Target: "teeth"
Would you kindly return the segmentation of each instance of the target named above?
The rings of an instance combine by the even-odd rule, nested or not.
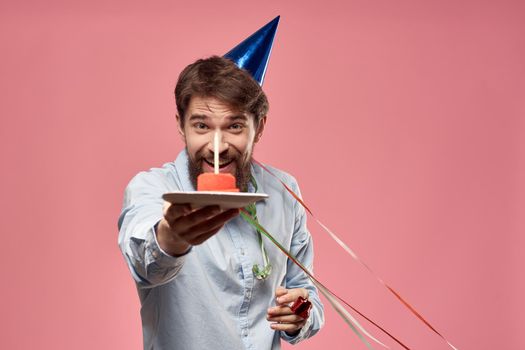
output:
[[[219,162],[219,167],[220,167],[230,164],[232,161],[231,160],[226,162],[220,163]],[[206,162],[212,166],[213,166],[216,164],[212,161],[205,160]]]

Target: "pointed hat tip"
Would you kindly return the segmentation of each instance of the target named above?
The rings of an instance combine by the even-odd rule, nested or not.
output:
[[[274,40],[280,16],[280,14],[235,47],[223,56],[229,58],[241,68],[246,69],[258,83],[262,86]]]

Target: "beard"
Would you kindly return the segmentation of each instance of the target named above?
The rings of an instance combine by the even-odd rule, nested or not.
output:
[[[245,156],[241,155],[237,156],[232,156],[227,154],[219,156],[219,163],[228,163],[234,160],[236,166],[234,176],[236,180],[236,187],[242,192],[246,192],[251,178],[251,169],[250,167],[252,155],[251,153]],[[193,159],[190,155],[189,151],[187,149],[188,157],[188,168],[191,182],[196,190],[197,188],[197,179],[199,175],[203,173],[202,166],[205,159],[209,161],[207,162],[213,164],[213,154],[210,158],[198,153],[195,155],[196,159]]]

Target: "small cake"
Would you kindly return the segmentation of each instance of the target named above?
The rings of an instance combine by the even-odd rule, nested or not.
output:
[[[239,192],[239,190],[236,186],[236,179],[232,174],[228,173],[220,173],[216,174],[211,172],[200,174],[197,179],[197,191],[211,191],[234,192]]]

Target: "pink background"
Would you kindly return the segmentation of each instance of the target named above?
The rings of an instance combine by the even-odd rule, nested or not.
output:
[[[173,160],[182,146],[176,131],[172,91],[179,71],[198,57],[224,53],[279,13],[282,17],[265,85],[271,104],[268,128],[256,151],[257,159],[286,169],[299,179],[305,199],[319,217],[335,231],[381,276],[396,288],[460,349],[522,349],[525,302],[524,266],[525,148],[525,5],[519,1],[318,1],[316,5],[300,1],[235,2],[101,1],[3,1],[0,5],[0,149],[2,169],[1,194],[1,302],[0,349],[140,349],[142,344],[138,296],[117,246],[117,221],[125,185],[136,172]],[[316,273],[321,280],[415,349],[447,349],[446,345],[408,312],[312,222],[310,226],[316,245]],[[327,323],[321,334],[300,345],[300,349],[366,349],[327,304]]]

